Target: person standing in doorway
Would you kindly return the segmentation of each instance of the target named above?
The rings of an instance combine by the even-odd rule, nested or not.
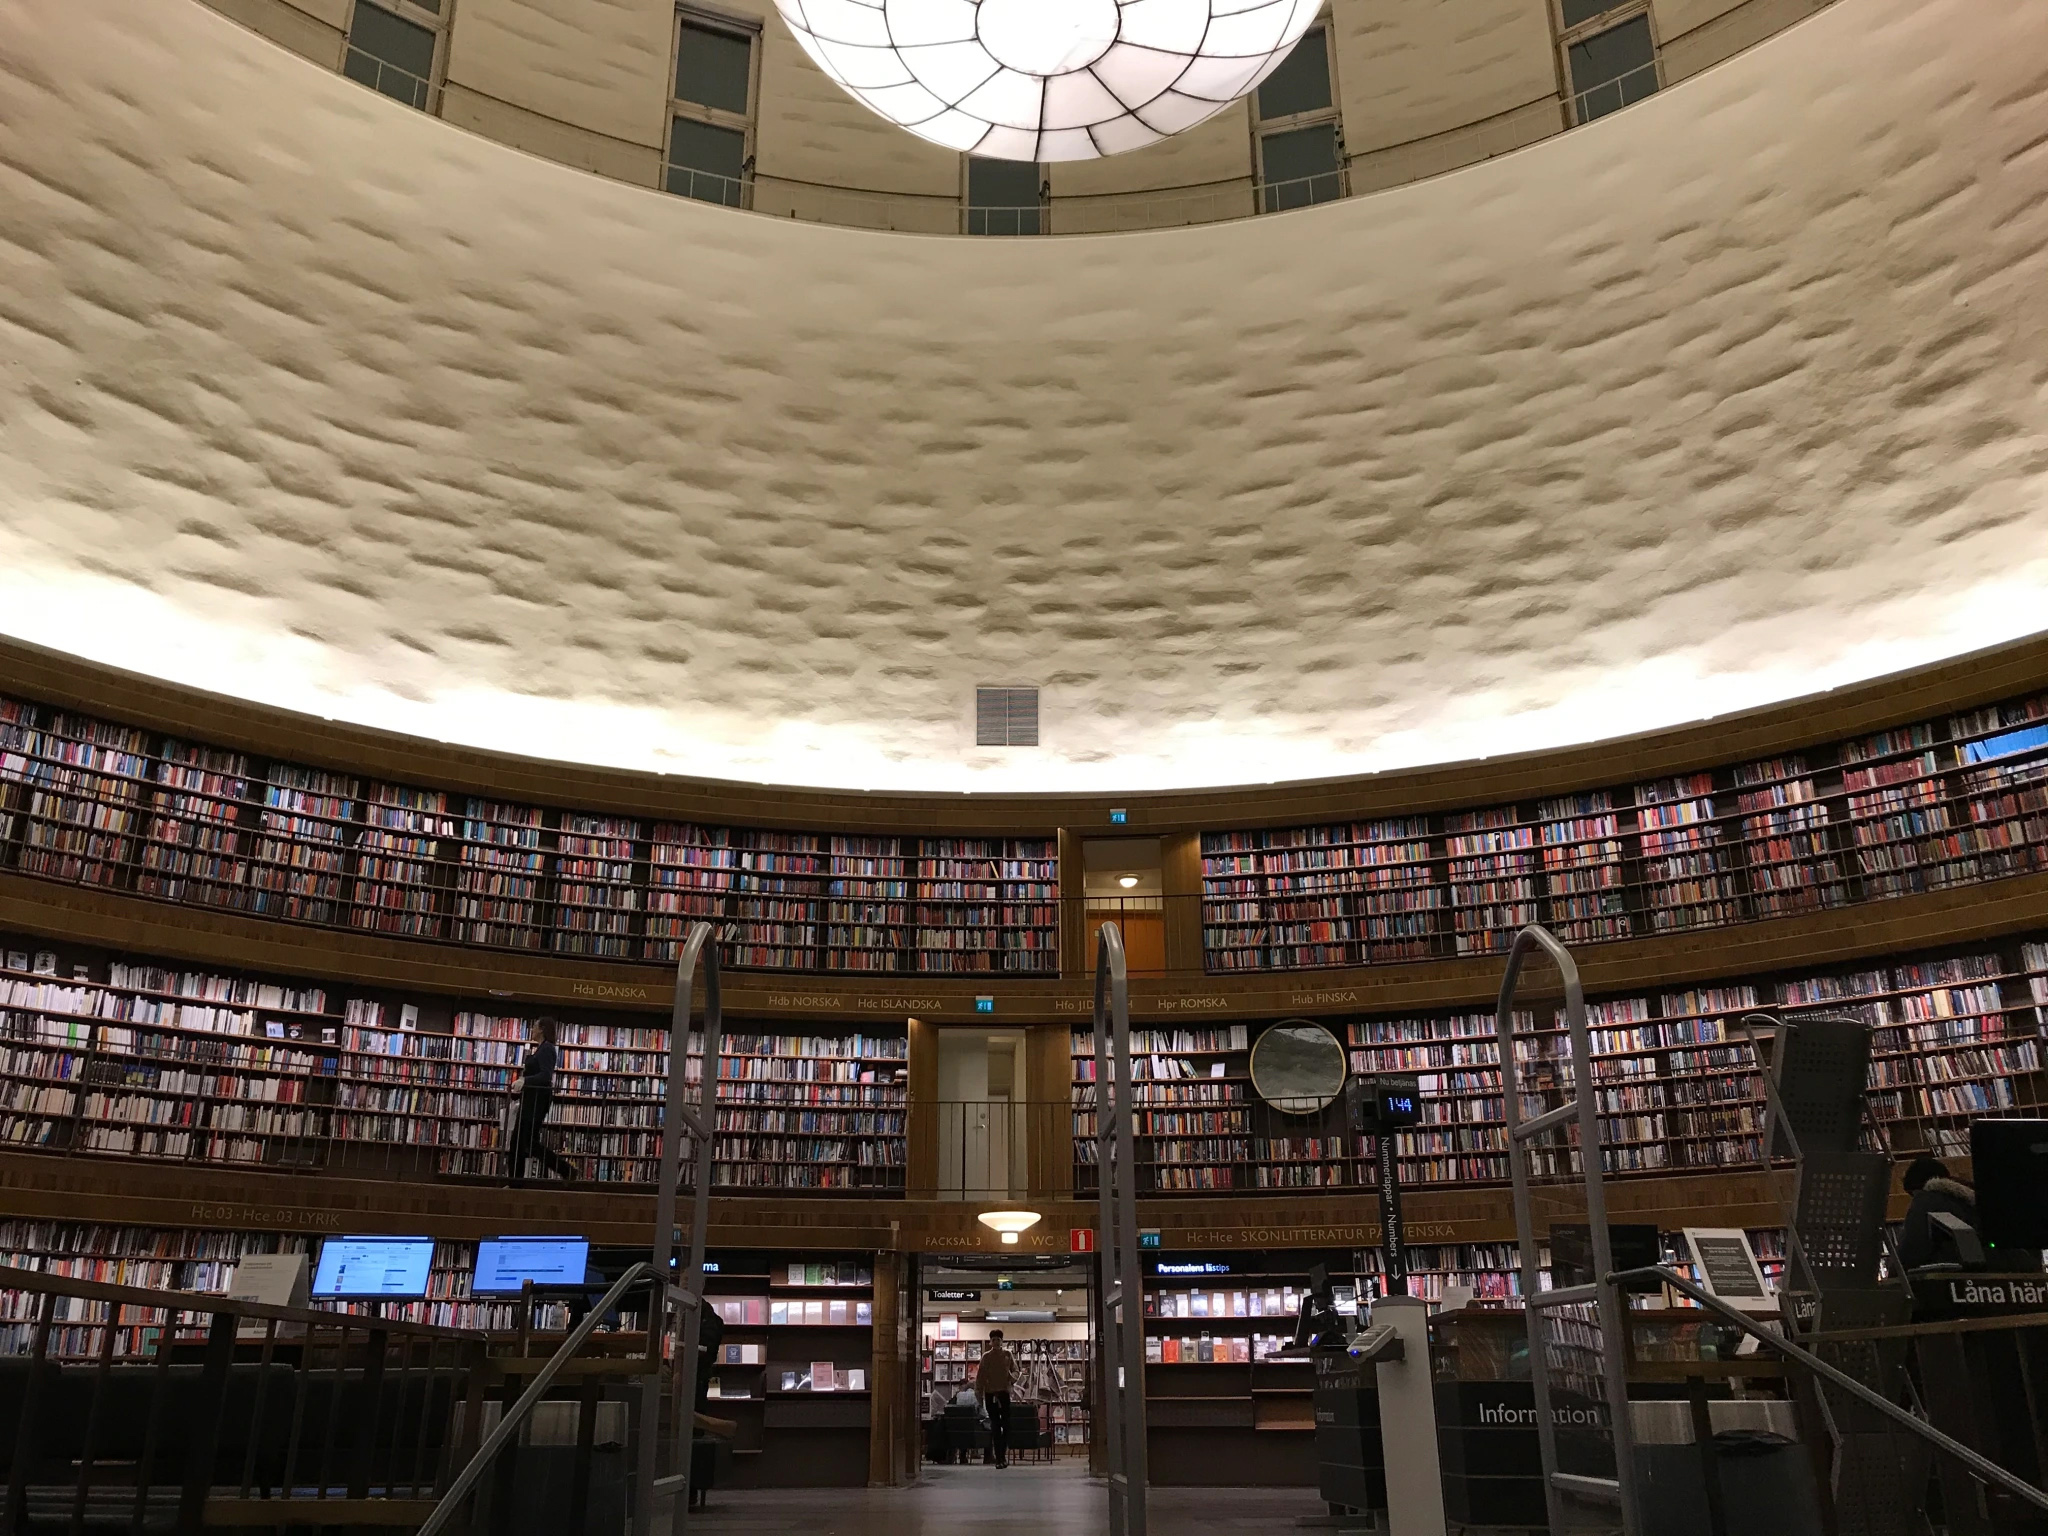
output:
[[[547,1143],[544,1123],[551,1110],[554,1093],[554,1076],[560,1058],[557,1043],[559,1023],[549,1016],[534,1022],[535,1039],[523,1059],[519,1093],[518,1119],[511,1145],[511,1183],[515,1188],[524,1185],[527,1158],[538,1158],[546,1171],[564,1179],[576,1179],[577,1169]]]
[[[1003,1344],[1004,1335],[1000,1329],[993,1329],[981,1356],[975,1378],[976,1389],[986,1407],[989,1419],[991,1448],[997,1467],[1006,1467],[1008,1421],[1015,1370],[1014,1358]]]

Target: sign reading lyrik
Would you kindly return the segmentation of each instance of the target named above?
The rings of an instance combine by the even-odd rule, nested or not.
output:
[[[195,1202],[192,1207],[191,1221],[200,1225],[226,1225],[239,1228],[265,1228],[287,1230],[341,1230],[344,1223],[341,1214],[290,1209]]]

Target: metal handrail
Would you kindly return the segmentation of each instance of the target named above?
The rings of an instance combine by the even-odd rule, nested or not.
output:
[[[1148,1460],[1141,1274],[1135,1200],[1135,1154],[1127,963],[1119,925],[1104,921],[1098,931],[1093,1023],[1097,1094],[1098,1203],[1102,1246],[1102,1315],[1108,1365],[1104,1384],[1110,1536],[1146,1536]]]
[[[352,1313],[286,1306],[230,1298],[210,1293],[138,1287],[71,1277],[0,1264],[0,1290],[52,1294],[175,1313],[198,1312],[229,1315],[251,1321],[274,1321],[327,1328],[374,1329],[388,1334],[421,1336],[436,1340],[475,1340],[476,1331]],[[100,1327],[95,1321],[80,1326]]]
[[[1624,1317],[1617,1293],[1595,1284],[1545,1293],[1541,1289],[1525,1143],[1575,1120],[1581,1133],[1579,1149],[1595,1274],[1606,1275],[1613,1265],[1607,1218],[1601,1136],[1583,988],[1575,962],[1562,942],[1538,924],[1520,930],[1508,953],[1495,1013],[1508,1158],[1521,1262],[1533,1394],[1548,1516],[1553,1532],[1566,1529],[1563,1492],[1618,1500],[1625,1536],[1645,1536],[1629,1467],[1634,1455],[1624,1364]],[[1594,1301],[1601,1335],[1602,1372],[1611,1421],[1617,1475],[1611,1488],[1604,1480],[1560,1473],[1550,1398],[1543,1315],[1547,1308]],[[1538,948],[1548,955],[1562,976],[1573,1063],[1573,1102],[1524,1122],[1521,1112],[1521,1090],[1513,1034],[1515,996],[1525,960]]]
[[[1655,1279],[1686,1296],[1784,1358],[1807,1369],[1962,1464],[1972,1474],[2047,1512],[2048,1492],[2034,1486],[1951,1437],[1791,1340],[1767,1329],[1675,1269],[1664,1266],[1651,1266],[1606,1275],[1601,1286],[1618,1301],[1623,1283]]]
[[[501,1416],[500,1421],[448,1488],[416,1536],[436,1536],[452,1520],[462,1500],[469,1495],[497,1455],[520,1428],[561,1370],[629,1290],[647,1282],[654,1274],[653,1265],[639,1260],[614,1282],[603,1297],[566,1336],[510,1410]],[[658,1349],[658,1334],[651,1330],[648,1337],[650,1351]]]
[[[709,922],[694,922],[677,962],[663,1122],[664,1136],[651,1264],[662,1282],[652,1310],[666,1336],[671,1306],[684,1312],[675,1370],[677,1434],[681,1447],[676,1475],[672,1479],[672,1536],[683,1536],[688,1523],[693,1465],[698,1350],[705,1293],[704,1265],[715,1154],[714,1129],[723,1050],[723,1023],[718,932]],[[661,1381],[657,1371],[643,1386],[633,1536],[651,1536],[658,1470]],[[675,1220],[684,1132],[694,1137],[695,1177],[687,1265],[681,1289],[668,1281],[675,1245]],[[701,964],[706,979],[698,1099],[693,1108],[685,1100],[690,1015],[693,1009],[696,975]]]

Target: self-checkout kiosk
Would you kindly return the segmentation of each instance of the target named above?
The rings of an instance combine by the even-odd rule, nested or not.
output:
[[[1355,1131],[1380,1138],[1379,1183],[1383,1269],[1388,1294],[1371,1301],[1341,1292],[1315,1271],[1297,1330],[1297,1343],[1308,1346],[1316,1363],[1315,1403],[1320,1492],[1331,1505],[1372,1513],[1392,1536],[1441,1536],[1446,1527],[1429,1348],[1428,1303],[1405,1294],[1407,1268],[1396,1158],[1384,1147],[1392,1132],[1420,1121],[1419,1084],[1412,1074],[1352,1079],[1346,1089],[1347,1117]]]

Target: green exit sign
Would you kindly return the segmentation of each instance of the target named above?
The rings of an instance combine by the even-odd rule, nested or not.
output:
[[[1161,1247],[1161,1235],[1159,1229],[1141,1229],[1139,1233],[1139,1243],[1141,1248],[1147,1248],[1156,1249]]]

